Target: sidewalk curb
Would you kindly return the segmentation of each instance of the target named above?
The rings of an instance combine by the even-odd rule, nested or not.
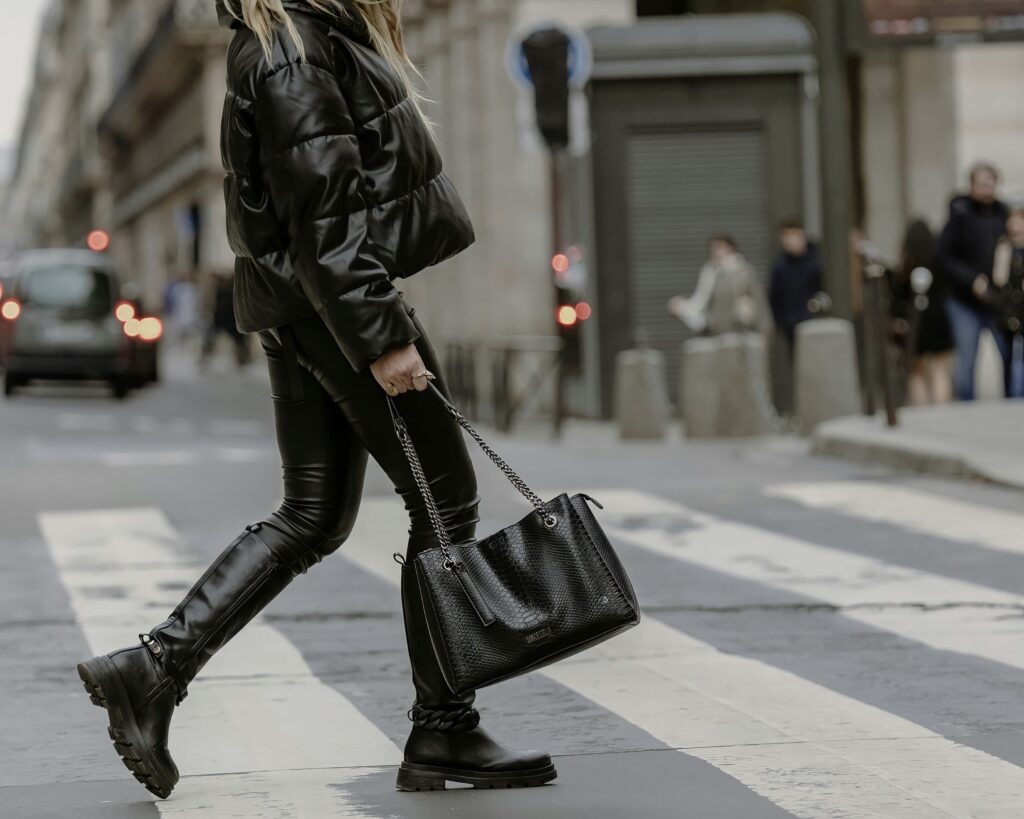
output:
[[[916,434],[903,428],[889,429],[875,420],[859,417],[841,418],[821,424],[813,433],[811,451],[816,455],[840,457],[852,461],[887,466],[903,470],[949,477],[978,480],[1013,489],[1024,490],[1024,474],[1017,459],[1010,455],[1005,456],[1005,466],[995,456],[982,457],[968,451],[965,446],[941,441],[935,436]]]

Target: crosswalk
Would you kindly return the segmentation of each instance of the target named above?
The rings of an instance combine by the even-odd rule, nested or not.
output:
[[[357,816],[333,810],[339,809],[338,770],[397,764],[401,757],[393,743],[349,702],[314,676],[299,651],[274,628],[258,618],[224,649],[174,721],[174,746],[187,761],[187,774],[195,779],[171,802],[157,804],[161,815],[209,817],[209,800],[220,793],[248,793],[262,800],[267,791],[255,783],[277,779],[285,788],[272,790],[281,816]],[[40,516],[40,526],[92,652],[104,653],[129,642],[126,636],[145,632],[162,619],[205,567],[186,562],[174,531],[159,509],[45,513]],[[303,773],[298,779],[281,775],[288,770]]]
[[[749,642],[740,650],[698,626],[714,615],[680,599],[677,606],[654,606],[638,627],[586,653],[535,673],[538,683],[627,724],[647,738],[646,748],[702,761],[790,816],[820,819],[967,817],[1009,819],[1024,816],[1024,754],[1003,753],[956,732],[937,701],[935,720],[924,720],[896,705],[898,697],[868,692],[868,680],[886,676],[883,670],[851,667],[844,687],[790,664],[782,654]],[[877,642],[883,652],[896,643],[932,653],[964,675],[951,681],[948,701],[967,713],[975,706],[977,668],[988,667],[1024,684],[1024,596],[900,562],[898,549],[885,559],[701,512],[652,493],[625,488],[583,489],[605,504],[598,516],[636,581],[643,606],[649,576],[688,578],[693,572],[755,604],[745,623],[756,622],[758,604],[827,613],[821,662],[833,662],[851,633]],[[356,796],[363,782],[394,769],[401,752],[365,704],[373,690],[356,699],[317,677],[296,642],[261,617],[219,654],[175,720],[173,743],[184,779],[172,799],[155,805],[160,815],[195,816],[363,817],[400,815],[369,810]],[[97,653],[120,646],[164,616],[203,568],[159,508],[44,512],[38,523],[87,644]],[[963,545],[1021,557],[1024,515],[939,497],[921,490],[851,481],[767,486],[763,495],[796,515],[830,516],[917,537],[939,551]],[[397,497],[366,497],[355,530],[339,559],[365,574],[360,583],[397,600],[398,569],[390,556],[406,541],[407,520]],[[559,732],[572,732],[571,714],[544,739],[557,753]],[[899,678],[891,687],[914,688],[914,678]],[[638,750],[594,747],[593,752]],[[626,769],[617,786],[629,787]]]

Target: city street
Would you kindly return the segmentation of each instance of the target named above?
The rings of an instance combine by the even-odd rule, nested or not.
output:
[[[115,403],[104,388],[35,387],[0,405],[0,601],[0,725],[0,818],[256,817],[479,817],[690,819],[1020,817],[1024,812],[1024,520],[1019,493],[978,484],[919,477],[809,456],[805,441],[777,438],[725,443],[620,444],[603,425],[575,423],[563,444],[553,446],[540,429],[509,438],[481,431],[542,495],[587,490],[606,506],[599,514],[636,585],[645,616],[641,626],[569,661],[480,693],[479,702],[487,729],[513,745],[548,749],[560,773],[551,786],[525,790],[401,794],[393,789],[412,697],[392,552],[404,550],[406,519],[390,483],[372,466],[356,532],[341,552],[299,580],[207,667],[176,715],[170,743],[183,777],[169,801],[154,800],[123,768],[107,738],[105,713],[90,705],[74,670],[77,661],[127,645],[158,622],[242,526],[271,512],[281,495],[268,391],[257,365],[243,376],[224,369],[203,376],[173,365],[161,386]],[[525,515],[523,502],[479,451],[474,451],[484,502],[481,535]]]

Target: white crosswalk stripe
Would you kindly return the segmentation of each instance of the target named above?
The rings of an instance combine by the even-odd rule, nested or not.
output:
[[[667,745],[711,763],[786,810],[808,819],[875,816],[896,819],[947,816],[1004,819],[1018,814],[1024,769],[947,739],[912,722],[756,660],[726,654],[648,616],[641,626],[580,656],[539,672],[628,720]],[[366,570],[392,584],[398,581],[398,569],[380,544],[404,537],[405,526],[398,502],[390,499],[366,500],[355,532],[343,554]],[[616,536],[630,515],[670,515],[678,525],[681,507],[641,493],[593,491],[609,508],[600,518]],[[774,561],[772,552],[759,553],[770,533],[744,532],[750,562]],[[686,512],[682,519],[696,525],[687,534],[701,531],[713,521]],[[661,544],[674,555],[679,543]],[[637,534],[635,522],[627,530],[632,541]],[[976,794],[987,794],[980,804]]]
[[[917,533],[1024,556],[1024,514],[1016,513],[905,487],[870,482],[846,481],[831,482],[781,484],[766,488],[765,493],[769,496],[793,501],[813,509],[821,509],[873,522],[882,523]]]
[[[709,763],[786,811],[806,819],[958,817],[1009,819],[1020,814],[1024,768],[951,740],[912,721],[756,659],[730,654],[648,615],[641,626],[579,656],[538,672],[681,752]],[[220,653],[174,721],[173,748],[186,777],[171,801],[156,803],[161,815],[184,817],[366,817],[366,810],[346,797],[357,780],[397,765],[401,755],[393,743],[342,694],[318,681],[293,643],[259,617]],[[597,514],[614,541],[688,563],[841,607],[844,616],[924,644],[1024,667],[1013,651],[1024,635],[1020,617],[1005,618],[1005,607],[1024,606],[1021,597],[864,557],[696,512],[657,496],[631,490],[592,490],[607,508]],[[39,524],[91,650],[98,654],[134,642],[134,635],[160,622],[206,565],[190,561],[175,530],[158,509],[42,513]],[[367,497],[343,556],[393,587],[401,577],[387,544],[403,544],[408,525],[400,499]],[[916,607],[950,606],[927,612]]]
[[[697,512],[654,495],[628,490],[595,490],[591,493],[607,505],[602,520],[614,535],[651,552],[842,608],[845,617],[940,650],[964,653],[1024,669],[1023,596],[866,557]]]
[[[192,777],[171,802],[157,803],[161,814],[181,817],[240,816],[315,817],[365,816],[364,812],[349,812],[338,784],[373,771],[365,766],[392,766],[400,762],[400,753],[392,741],[341,694],[318,680],[293,644],[265,621],[257,619],[220,653],[216,661],[197,683],[186,707],[177,712],[172,730],[174,750],[184,776]],[[49,512],[39,515],[40,526],[76,616],[94,653],[107,652],[135,642],[135,636],[162,620],[205,567],[186,560],[176,532],[159,509],[132,509],[82,512]],[[214,813],[210,812],[210,799],[220,798]]]

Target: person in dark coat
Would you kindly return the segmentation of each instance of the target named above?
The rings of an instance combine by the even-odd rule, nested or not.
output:
[[[1007,397],[1024,399],[1024,208],[1012,211],[1007,222],[1007,235],[997,247],[993,274],[993,301],[1002,330],[1003,342],[1009,353],[1004,364]]]
[[[227,87],[221,136],[229,242],[236,256],[234,305],[239,331],[257,334],[267,357],[284,478],[284,501],[265,518],[245,526],[166,619],[127,648],[79,664],[78,671],[95,704],[106,707],[115,748],[138,780],[161,799],[170,796],[179,772],[167,748],[170,720],[196,675],[218,651],[296,578],[339,549],[353,531],[369,455],[373,456],[404,501],[410,524],[402,571],[402,603],[415,699],[404,712],[413,723],[396,784],[400,790],[439,790],[449,780],[488,788],[541,785],[557,776],[547,753],[514,751],[494,740],[481,726],[473,690],[456,695],[446,683],[428,631],[413,560],[448,537],[454,545],[474,540],[480,502],[474,470],[458,419],[442,398],[451,398],[423,325],[394,283],[465,250],[475,239],[470,217],[442,162],[412,77],[416,70],[405,52],[400,0],[217,0],[219,20],[235,31],[227,53]],[[414,475],[391,413],[400,414],[423,467]],[[437,507],[428,506],[420,487],[428,485]]]
[[[804,226],[796,222],[786,222],[780,228],[779,235],[781,250],[771,269],[769,292],[769,299],[775,323],[786,344],[788,357],[792,359],[793,348],[796,326],[814,316],[810,305],[821,292],[823,279],[821,257],[817,247],[809,241]]]
[[[232,342],[238,367],[245,367],[251,359],[247,338],[237,327],[233,306],[234,279],[232,275],[217,272],[212,275],[212,308],[209,322],[204,332],[200,352],[200,369],[204,371],[208,368],[210,359],[214,352],[219,334],[226,335]]]
[[[907,382],[907,401],[913,405],[946,403],[953,398],[953,366],[954,342],[947,311],[948,285],[945,275],[936,263],[936,237],[926,221],[918,219],[908,225],[904,238],[901,264],[889,274],[894,319],[901,330],[908,330],[912,326],[914,311],[920,310],[918,327],[914,341],[913,360],[910,364]],[[916,283],[922,292],[915,290],[915,276],[924,278]]]
[[[971,170],[969,195],[954,197],[950,204],[948,221],[939,238],[937,262],[949,280],[950,288],[947,309],[956,346],[956,358],[954,382],[956,397],[961,400],[973,400],[975,396],[975,370],[981,332],[987,328],[992,332],[1004,361],[1010,358],[1005,339],[1000,330],[998,318],[992,307],[992,276],[996,247],[1005,234],[1009,209],[996,196],[999,180],[998,170],[986,163],[980,163]]]

